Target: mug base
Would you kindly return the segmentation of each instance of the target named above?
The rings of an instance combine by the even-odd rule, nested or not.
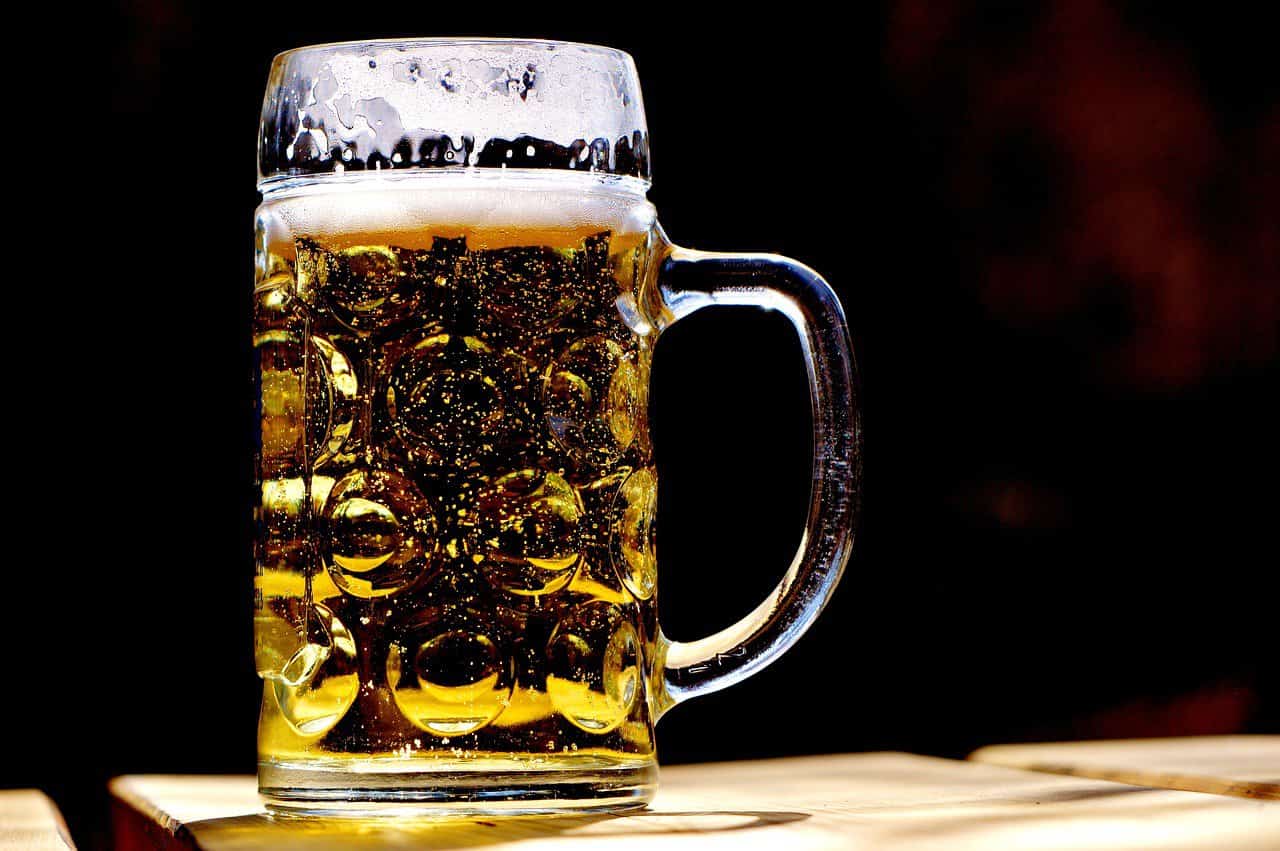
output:
[[[473,768],[465,769],[445,768],[426,770],[408,768],[361,770],[362,766],[263,762],[259,764],[259,791],[269,812],[279,815],[343,817],[490,815],[608,812],[642,808],[653,798],[657,784],[657,765],[652,763],[602,764],[545,769]]]

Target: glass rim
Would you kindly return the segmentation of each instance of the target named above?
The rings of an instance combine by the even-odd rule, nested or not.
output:
[[[348,40],[302,45],[277,52],[270,61],[273,65],[285,58],[311,53],[336,52],[346,48],[380,47],[387,48],[405,47],[410,48],[503,46],[573,50],[585,53],[603,54],[621,59],[634,65],[634,60],[630,53],[621,49],[595,43],[527,37],[448,36],[424,36],[420,37],[396,37]]]

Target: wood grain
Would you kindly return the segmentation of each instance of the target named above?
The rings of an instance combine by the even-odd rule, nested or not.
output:
[[[968,759],[989,764],[1153,787],[1253,798],[1280,800],[1280,736],[1216,736],[1167,739],[1123,740],[989,746],[974,752]]]
[[[123,777],[111,783],[116,803],[115,837],[120,848],[162,848],[222,851],[372,849],[518,847],[522,851],[623,851],[654,846],[703,851],[767,849],[995,849],[1200,849],[1211,846],[1217,851],[1273,851],[1280,846],[1280,805],[1270,802],[1156,789],[903,754],[884,753],[674,767],[664,770],[660,794],[651,809],[628,815],[468,817],[425,819],[280,819],[264,813],[252,777]]]
[[[65,851],[74,847],[58,809],[42,792],[29,789],[0,790],[0,851]]]

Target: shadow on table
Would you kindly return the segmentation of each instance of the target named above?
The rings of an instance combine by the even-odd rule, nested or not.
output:
[[[592,814],[565,816],[462,817],[387,821],[382,819],[303,817],[277,817],[265,813],[195,821],[183,829],[197,836],[201,848],[294,848],[306,851],[359,848],[412,848],[453,849],[479,847],[506,842],[561,836],[600,838],[615,836],[659,836],[683,834],[708,834],[748,830],[806,820],[810,814],[786,811],[725,810],[689,812],[661,812],[643,811],[627,814]]]

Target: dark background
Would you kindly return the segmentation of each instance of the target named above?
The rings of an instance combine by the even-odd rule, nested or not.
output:
[[[1280,354],[1280,110],[1271,29],[1228,6],[1081,2],[984,4],[952,0],[855,5],[828,20],[810,6],[717,14],[634,5],[545,8],[162,3],[120,5],[40,111],[72,179],[47,187],[19,251],[33,270],[8,281],[11,316],[35,332],[9,370],[7,605],[14,618],[7,644],[0,785],[44,787],[60,802],[82,846],[103,841],[106,778],[130,772],[252,772],[259,687],[251,662],[249,303],[255,126],[271,55],[299,44],[377,36],[472,34],[539,36],[605,43],[633,53],[643,82],[655,158],[654,201],[673,240],[699,248],[777,250],[823,270],[844,301],[860,359],[866,439],[864,509],[854,562],[828,610],[792,653],[749,682],[674,710],[660,725],[664,763],[885,748],[954,756],[991,741],[1280,731],[1280,665],[1276,660],[1277,397]],[[800,352],[781,318],[739,310],[696,316],[669,331],[658,348],[652,414],[659,457],[662,612],[669,636],[690,639],[741,617],[777,579],[798,542],[808,484],[808,419]],[[39,176],[41,162],[9,161]]]

